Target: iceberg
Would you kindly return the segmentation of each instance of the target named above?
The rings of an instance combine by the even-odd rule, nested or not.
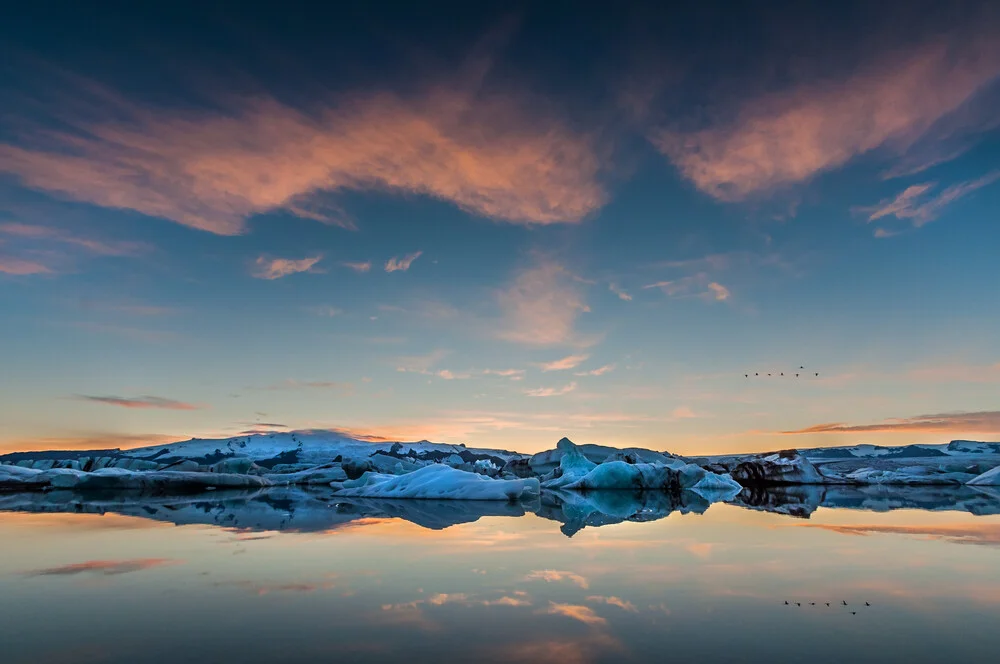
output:
[[[968,485],[977,486],[1000,486],[1000,466],[992,469],[975,477],[967,482]]]
[[[376,498],[402,498],[448,500],[502,500],[513,501],[537,495],[540,489],[538,480],[533,478],[508,480],[491,479],[482,475],[452,468],[446,465],[437,464],[424,467],[404,475],[386,475],[368,472],[359,479],[345,482],[335,491],[337,496]]]

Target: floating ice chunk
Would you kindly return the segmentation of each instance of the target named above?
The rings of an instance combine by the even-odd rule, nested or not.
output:
[[[340,482],[348,479],[346,473],[340,465],[329,464],[289,473],[274,473],[263,476],[276,485],[328,485],[332,482]]]
[[[731,500],[742,491],[742,486],[737,482],[728,474],[717,474],[706,471],[704,476],[693,485],[686,487],[712,502]]]
[[[597,464],[589,460],[582,454],[577,446],[564,437],[558,442],[557,449],[561,454],[558,468],[552,472],[556,475],[543,483],[542,487],[555,489],[562,488],[581,479],[596,468]]]
[[[501,480],[488,478],[478,474],[458,470],[442,464],[434,464],[400,476],[390,476],[367,472],[358,480],[344,482],[336,494],[343,496],[392,498],[474,500],[515,500],[540,493],[538,479]]]
[[[673,490],[679,489],[678,474],[676,470],[660,464],[631,464],[621,461],[611,461],[599,465],[578,480],[565,485],[563,489],[592,490],[650,489]]]
[[[236,474],[168,471],[135,472],[119,468],[105,468],[94,472],[86,472],[69,469],[52,469],[41,474],[40,479],[44,478],[55,488],[70,488],[83,491],[90,490],[129,490],[166,492],[202,491],[211,488],[253,488],[271,486],[271,482],[262,477]]]
[[[828,481],[814,465],[803,456],[794,451],[788,451],[747,460],[738,464],[732,471],[732,477],[743,484],[822,484]]]
[[[1000,465],[978,476],[967,482],[967,484],[975,486],[1000,486]]]

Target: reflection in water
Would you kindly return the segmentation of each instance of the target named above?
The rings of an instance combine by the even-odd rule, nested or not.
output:
[[[703,514],[712,503],[697,492],[684,491],[677,494],[655,491],[544,491],[539,499],[527,502],[379,499],[336,496],[323,488],[277,487],[250,491],[219,491],[189,496],[160,497],[116,492],[106,495],[65,491],[0,495],[0,511],[97,514],[112,513],[184,525],[203,524],[248,531],[326,532],[367,519],[399,518],[429,529],[438,530],[488,517],[519,517],[529,513],[561,523],[560,531],[569,538],[585,527],[598,527],[627,522],[647,522],[665,518],[674,512]],[[991,487],[774,486],[746,488],[728,504],[744,508],[808,519],[819,508],[845,508],[878,512],[905,509],[966,512],[976,515],[1000,515],[1000,492]]]
[[[710,502],[697,494],[644,492],[543,493],[537,501],[526,503],[344,499],[328,491],[285,488],[169,498],[61,493],[0,495],[0,638],[6,663],[51,662],[303,661],[643,662],[659,660],[741,662],[917,662],[979,657],[1000,647],[995,621],[1000,607],[1000,582],[996,575],[1000,496],[969,489],[815,487],[742,493],[727,504]]]

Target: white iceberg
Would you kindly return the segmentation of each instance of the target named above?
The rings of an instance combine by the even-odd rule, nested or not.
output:
[[[421,468],[408,474],[397,476],[366,472],[360,479],[344,482],[336,492],[337,496],[454,500],[516,500],[539,494],[539,481],[533,478],[511,480],[491,479],[479,474],[458,470],[442,464],[436,464]]]
[[[1000,486],[1000,466],[998,466],[968,481],[966,484],[976,486]]]

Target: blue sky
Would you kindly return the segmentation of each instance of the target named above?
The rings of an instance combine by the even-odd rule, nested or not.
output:
[[[547,7],[440,9],[419,15],[392,5],[351,6],[322,13],[185,4],[110,15],[20,10],[0,27],[11,64],[0,73],[5,112],[0,120],[0,309],[2,449],[136,445],[170,439],[285,428],[338,428],[371,435],[539,450],[566,434],[577,441],[650,446],[691,454],[826,444],[935,442],[1000,436],[1000,278],[999,13],[988,2],[857,5],[718,3],[681,11],[631,5],[614,14]]]

